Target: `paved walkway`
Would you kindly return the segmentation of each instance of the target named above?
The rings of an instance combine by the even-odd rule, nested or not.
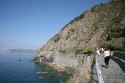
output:
[[[119,59],[119,58],[112,56],[111,55],[111,59],[109,61],[109,67],[107,68],[105,67],[104,58],[103,57],[99,57],[99,62],[102,72],[104,76],[104,80],[106,80],[106,82],[104,83],[125,83],[125,62],[124,61]]]

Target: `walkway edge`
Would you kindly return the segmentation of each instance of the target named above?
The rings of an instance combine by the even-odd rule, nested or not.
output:
[[[98,83],[104,83],[104,81],[102,75],[101,68],[100,70],[98,61],[99,55],[96,54],[96,67],[98,80]]]

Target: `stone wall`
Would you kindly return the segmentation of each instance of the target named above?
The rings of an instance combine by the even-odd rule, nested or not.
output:
[[[64,56],[55,55],[53,63],[56,64],[61,65],[59,66],[68,67],[66,66],[71,67],[76,67],[78,64],[78,59],[68,57]]]
[[[63,67],[68,67],[66,66],[70,67],[74,67],[74,68],[79,65],[80,61],[82,62],[86,60],[84,60],[85,56],[82,54],[75,55],[75,53],[60,53],[57,51],[42,51],[39,53],[40,54],[36,56],[41,58],[40,59],[40,61],[42,57],[44,61],[47,61],[51,63],[56,64]]]

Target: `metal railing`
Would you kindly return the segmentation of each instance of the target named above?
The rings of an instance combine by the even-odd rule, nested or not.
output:
[[[99,60],[99,55],[97,53],[95,57],[97,58],[95,58],[96,60],[96,69],[97,73],[98,83],[104,83],[104,81],[101,70],[99,65],[98,58]]]

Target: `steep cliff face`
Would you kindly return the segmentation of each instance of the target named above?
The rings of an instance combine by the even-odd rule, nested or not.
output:
[[[50,63],[55,64],[68,70],[69,68],[66,67],[76,68],[73,70],[77,70],[76,69],[83,73],[82,75],[78,75],[86,78],[84,79],[88,79],[90,78],[90,74],[92,62],[93,61],[92,56],[87,56],[82,54],[84,49],[89,48],[89,50],[93,50],[98,47],[108,47],[112,50],[118,50],[125,51],[125,0],[112,0],[107,4],[103,4],[97,5],[86,11],[82,14],[74,19],[64,27],[62,29],[59,33],[52,38],[37,52],[37,56],[42,58],[41,60],[45,62],[46,61]],[[74,77],[77,76],[75,77],[79,76],[74,74]],[[84,63],[84,66],[83,64],[80,66],[81,63]],[[85,62],[81,62],[81,60],[83,61]],[[79,80],[82,78],[78,78]],[[80,69],[81,67],[82,69],[82,70]],[[71,70],[70,73],[72,73]],[[84,73],[84,77],[83,75]]]
[[[67,26],[62,29],[59,33],[49,40],[47,44],[40,50],[44,51],[45,50],[50,51],[54,50],[55,51],[66,51],[66,52],[70,51],[74,51],[78,49],[83,49],[90,40],[95,32],[92,31],[92,26],[94,23],[94,22],[98,17],[98,15],[97,14],[93,12],[91,14],[91,10],[86,11],[83,15],[85,16],[83,18],[77,21],[73,21],[73,23],[67,24]]]
[[[43,45],[45,46],[41,48],[41,51],[62,51],[67,52],[71,51],[72,52],[78,50],[82,50],[86,47],[90,47],[92,48],[108,46],[112,48],[114,50],[124,50],[124,46],[125,46],[124,42],[125,32],[125,1],[123,0],[113,0],[107,4],[102,4],[95,6],[89,10],[88,10],[79,16],[77,17],[68,24],[56,35],[47,42],[47,44]]]

